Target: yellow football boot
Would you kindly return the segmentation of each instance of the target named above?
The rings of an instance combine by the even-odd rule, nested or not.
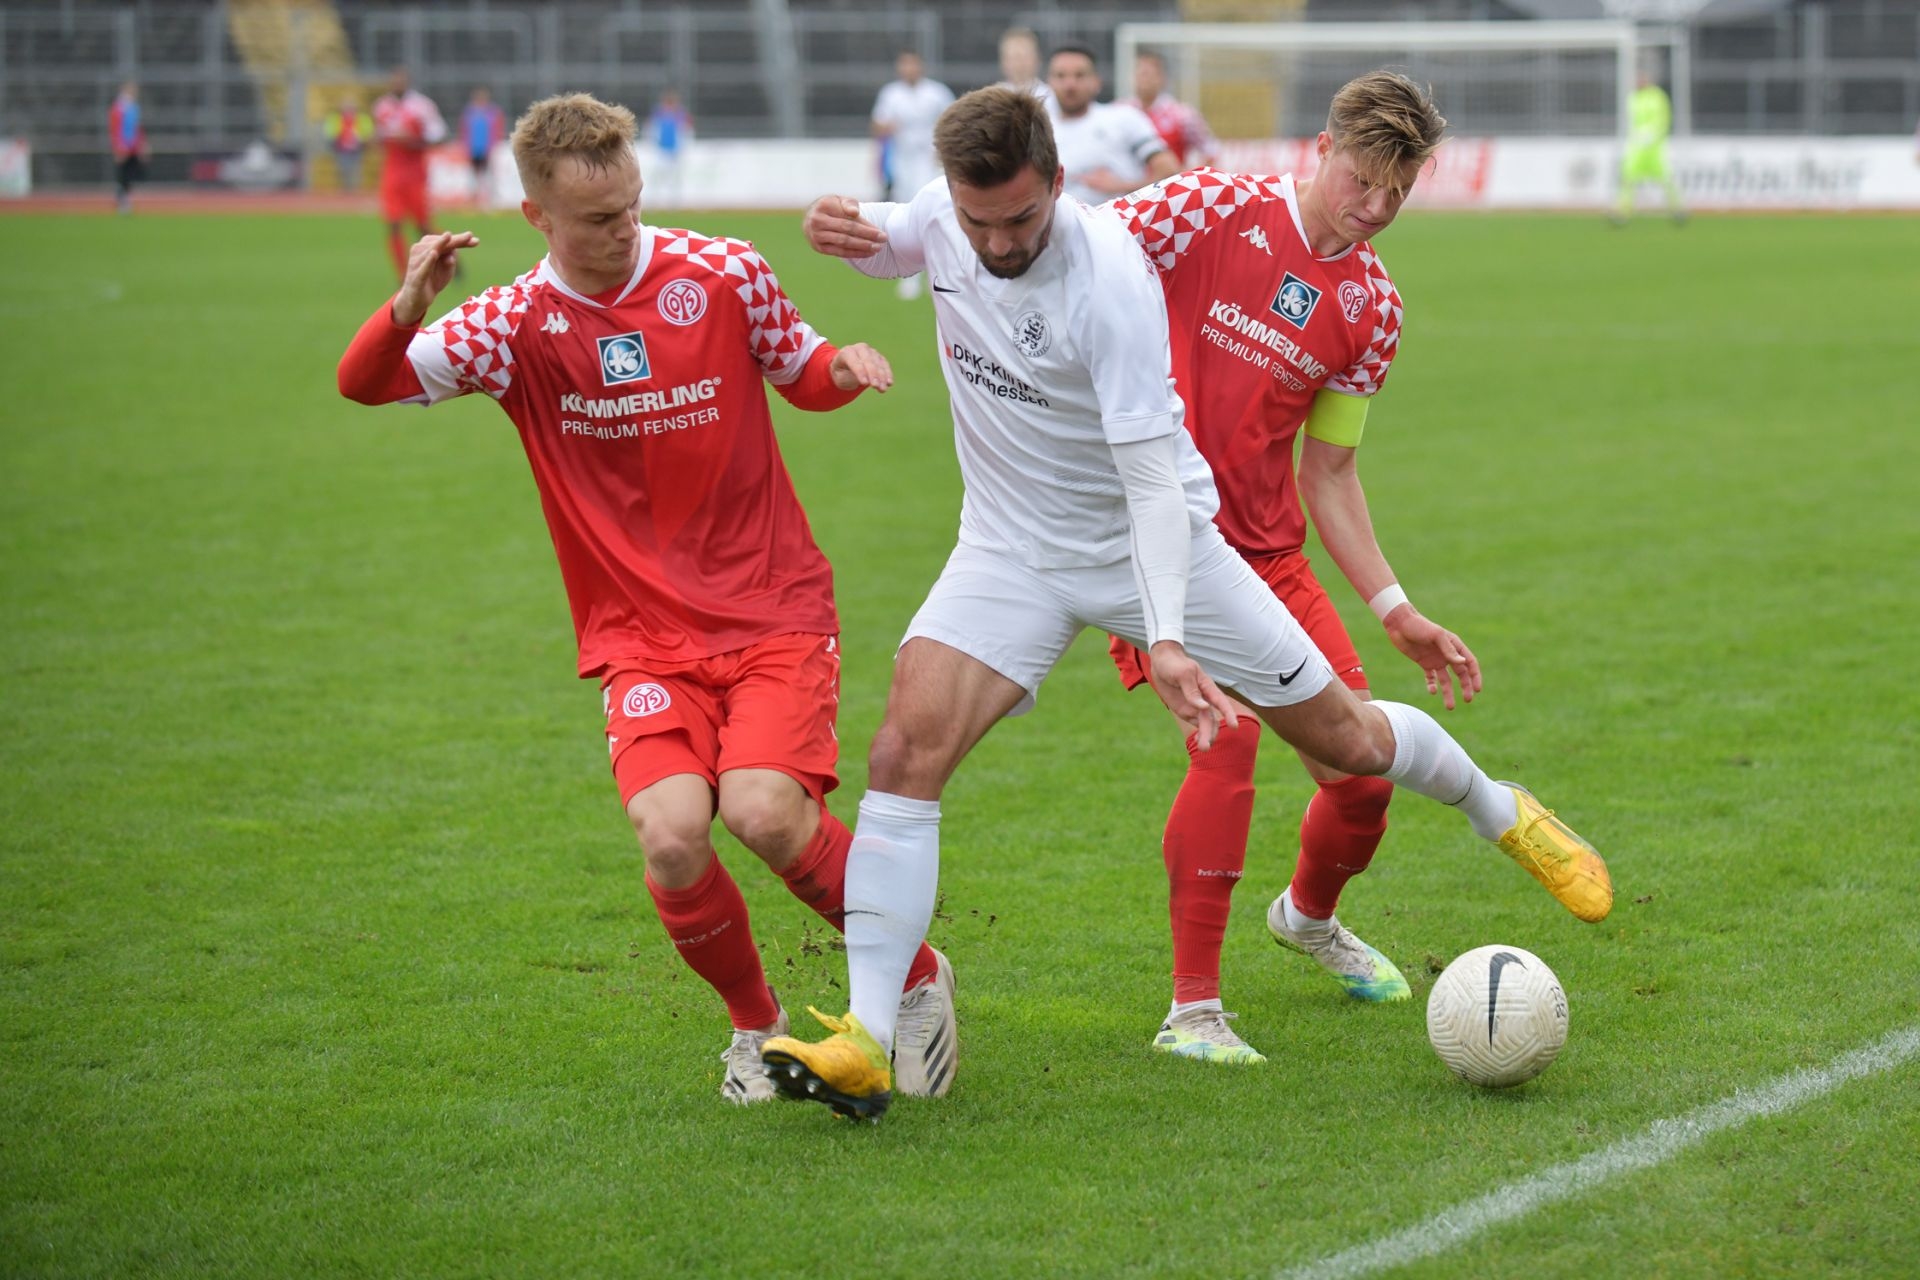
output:
[[[1613,901],[1613,886],[1605,863],[1591,846],[1554,815],[1554,811],[1543,807],[1528,789],[1511,782],[1501,783],[1515,794],[1517,809],[1516,824],[1498,839],[1499,847],[1539,882],[1576,917],[1587,922],[1599,922],[1609,914]]]
[[[809,1011],[833,1034],[818,1043],[806,1043],[787,1035],[768,1038],[760,1053],[776,1092],[790,1100],[824,1102],[840,1116],[878,1121],[890,1104],[892,1082],[887,1053],[852,1013],[840,1019],[809,1007]]]

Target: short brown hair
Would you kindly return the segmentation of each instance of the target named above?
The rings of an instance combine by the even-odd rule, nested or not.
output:
[[[1443,140],[1447,122],[1433,105],[1429,91],[1400,73],[1382,70],[1360,75],[1346,84],[1335,94],[1325,126],[1336,148],[1349,152],[1363,176],[1380,179],[1393,175],[1409,161],[1424,163]]]
[[[516,123],[511,138],[512,153],[524,188],[531,196],[545,188],[562,158],[573,157],[590,171],[609,169],[631,155],[637,128],[635,118],[628,108],[600,101],[588,94],[578,93],[548,97],[532,104]]]
[[[1032,167],[1049,184],[1060,168],[1051,126],[1044,104],[1034,94],[992,86],[970,92],[949,106],[937,121],[934,138],[936,150],[948,179],[974,188],[996,187],[1013,179],[1023,168]]]

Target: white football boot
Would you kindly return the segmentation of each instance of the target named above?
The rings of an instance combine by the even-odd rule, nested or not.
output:
[[[898,1011],[892,1058],[893,1090],[903,1095],[933,1097],[944,1096],[950,1089],[957,1065],[957,1033],[954,1000],[955,981],[952,968],[945,955],[935,950],[937,965],[935,978],[903,994]]]
[[[781,1007],[776,1021],[771,1028],[764,1030],[734,1030],[729,1048],[721,1055],[725,1070],[720,1092],[725,1101],[744,1106],[770,1100],[776,1096],[774,1087],[761,1056],[763,1046],[771,1038],[788,1034],[790,1027],[786,1011]]]

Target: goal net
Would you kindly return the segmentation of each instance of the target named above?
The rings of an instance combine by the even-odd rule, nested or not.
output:
[[[1321,129],[1330,99],[1342,84],[1358,74],[1384,66],[1430,86],[1454,137],[1528,137],[1613,138],[1623,134],[1636,73],[1634,24],[1626,21],[1514,21],[1409,23],[1129,23],[1116,29],[1116,68],[1121,97],[1131,94],[1136,53],[1147,49],[1163,56],[1172,94],[1199,107],[1222,139],[1311,139]]]

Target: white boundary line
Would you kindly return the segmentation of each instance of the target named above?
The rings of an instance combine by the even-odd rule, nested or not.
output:
[[[1408,1229],[1279,1273],[1279,1280],[1348,1280],[1436,1255],[1503,1223],[1515,1220],[1547,1205],[1578,1196],[1609,1180],[1662,1163],[1716,1133],[1795,1108],[1856,1079],[1890,1070],[1920,1053],[1920,1025],[1898,1030],[1869,1045],[1841,1056],[1825,1066],[1791,1073],[1752,1091],[1744,1090],[1674,1118],[1658,1120],[1643,1132],[1580,1159],[1560,1164],[1443,1211]]]

